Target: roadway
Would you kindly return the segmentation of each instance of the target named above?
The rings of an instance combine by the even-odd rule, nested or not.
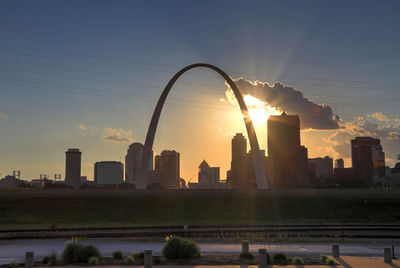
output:
[[[71,239],[52,239],[38,240],[30,239],[28,240],[0,240],[0,264],[7,264],[13,261],[23,262],[25,252],[30,251],[35,251],[35,261],[42,260],[44,256],[49,255],[54,252],[60,257],[65,244]],[[142,251],[146,249],[152,249],[155,255],[160,255],[164,244],[161,240],[155,241],[141,241],[131,238],[87,238],[79,241],[84,244],[92,244],[98,247],[101,252],[104,256],[111,256],[112,251],[120,250],[125,254],[129,254],[134,251]],[[330,254],[331,250],[331,244],[319,242],[307,243],[276,243],[256,242],[250,244],[250,251],[256,253],[259,248],[266,248],[269,253],[273,254],[279,252],[285,253],[289,256],[318,256],[321,254]],[[391,246],[392,241],[387,239],[367,239],[361,242],[341,244],[340,249],[342,255],[355,256],[382,256],[382,248]],[[236,242],[199,242],[199,246],[203,254],[239,254],[241,250],[241,244]],[[400,255],[400,241],[396,239],[395,244],[399,246],[394,248],[396,257]]]

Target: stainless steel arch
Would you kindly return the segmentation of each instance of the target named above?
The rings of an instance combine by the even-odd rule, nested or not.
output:
[[[136,189],[145,189],[147,184],[148,170],[153,144],[158,123],[163,106],[168,95],[173,85],[182,74],[191,69],[201,67],[209,68],[220,74],[231,87],[239,104],[244,120],[250,144],[258,189],[268,189],[264,166],[260,153],[259,146],[254,127],[252,122],[246,105],[234,81],[223,71],[214,65],[203,63],[197,63],[185,67],[173,76],[166,86],[158,101],[151,120],[148,130],[142,154],[138,177],[136,184]]]

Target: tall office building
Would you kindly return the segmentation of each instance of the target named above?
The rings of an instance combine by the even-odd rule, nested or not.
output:
[[[356,183],[362,184],[367,186],[373,184],[373,177],[375,173],[378,176],[384,174],[385,157],[384,153],[380,144],[380,140],[370,137],[357,137],[351,140],[352,165],[353,167],[353,176]],[[383,165],[383,171],[381,170]]]
[[[143,148],[143,144],[136,142],[138,143],[133,143],[129,146],[125,159],[125,182],[130,183],[136,184],[137,177],[139,172],[140,163],[142,155]],[[152,152],[149,165],[149,170],[153,170],[153,152]]]
[[[312,158],[308,159],[308,162],[313,164],[314,168],[315,168],[313,176],[318,179],[323,180],[332,179],[333,177],[333,159],[328,156],[323,157],[325,158],[317,157],[319,158]]]
[[[284,112],[279,116],[270,116],[267,123],[268,131],[268,157],[270,162],[271,160],[272,171],[270,183],[272,187],[283,187],[306,186],[308,182],[307,177],[307,159],[306,157],[308,153],[305,147],[300,145],[300,120],[298,115],[288,115]]]
[[[103,161],[99,162],[94,163],[94,176],[95,184],[98,185],[113,185],[111,184],[117,185],[122,183],[123,181],[123,165],[121,162],[115,161]]]
[[[81,155],[82,153],[78,150],[80,149],[67,149],[69,150],[64,153],[66,153],[66,157],[65,176],[65,183],[75,188],[80,188],[78,187],[82,184],[80,183],[81,177]]]
[[[335,161],[335,168],[339,168],[340,169],[344,168],[344,160],[341,158],[337,159]]]
[[[198,183],[188,183],[189,188],[206,189],[215,189],[220,188],[220,168],[218,167],[210,167],[204,159],[199,166],[198,179]]]
[[[231,169],[231,184],[233,188],[242,188],[246,186],[248,174],[247,173],[247,160],[246,162],[247,143],[246,139],[242,133],[237,133],[232,140],[232,144],[231,148],[232,152]]]
[[[165,187],[167,189],[179,189],[180,181],[180,154],[177,152],[173,150],[165,150],[161,152],[160,165],[160,169],[161,185]]]

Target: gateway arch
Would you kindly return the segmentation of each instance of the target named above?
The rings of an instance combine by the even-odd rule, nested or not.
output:
[[[250,144],[257,185],[257,189],[268,189],[268,186],[263,162],[259,148],[259,146],[254,127],[249,114],[247,107],[239,90],[233,80],[223,71],[219,68],[213,65],[204,63],[197,63],[185,67],[175,74],[166,86],[158,101],[149,126],[142,154],[139,170],[138,178],[136,184],[136,189],[145,189],[147,185],[148,171],[153,144],[158,123],[164,103],[172,87],[179,77],[187,71],[191,69],[200,67],[212,69],[221,75],[229,85],[233,91],[241,110],[246,128]]]

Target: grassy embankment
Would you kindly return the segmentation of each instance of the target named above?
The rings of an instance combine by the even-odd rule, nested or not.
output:
[[[89,190],[75,191],[69,190],[0,192],[0,229],[41,228],[49,228],[53,223],[60,227],[99,227],[177,225],[225,225],[270,224],[344,223],[358,223],[362,224],[373,223],[400,223],[400,191],[366,190],[316,190],[297,190],[254,192],[200,191],[178,191],[166,192],[158,191],[144,192],[129,190]]]

